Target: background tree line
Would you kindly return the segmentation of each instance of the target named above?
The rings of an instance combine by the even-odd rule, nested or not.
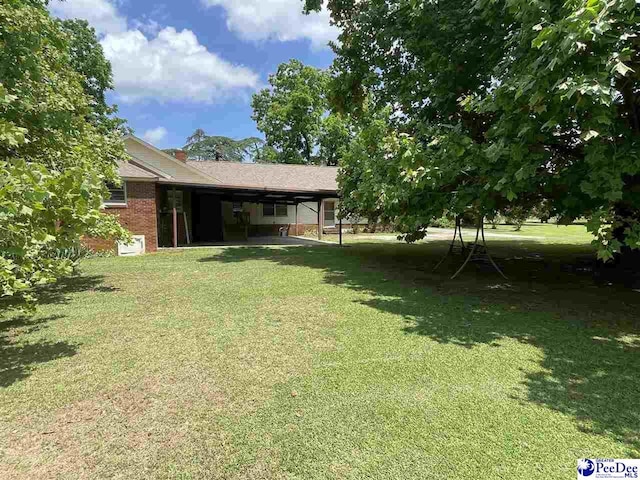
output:
[[[279,65],[277,72],[269,77],[270,86],[255,94],[252,101],[253,116],[258,128],[265,135],[265,140],[255,137],[237,140],[228,137],[207,135],[203,129],[197,129],[186,141],[182,149],[188,153],[190,159],[198,161],[218,161],[303,164],[336,166],[352,136],[353,130],[346,116],[330,112],[329,95],[330,75],[328,71],[304,65],[298,59]],[[171,154],[177,149],[166,149]]]
[[[187,152],[189,160],[200,161],[262,162],[269,162],[270,153],[263,140],[256,137],[250,137],[245,139],[237,140],[228,137],[220,136],[210,136],[206,134],[204,130],[199,128],[195,130],[193,134],[187,138],[184,146],[179,149]],[[164,151],[170,154],[174,155],[178,149],[165,149]]]

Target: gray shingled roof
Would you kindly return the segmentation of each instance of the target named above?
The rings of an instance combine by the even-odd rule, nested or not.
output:
[[[119,175],[123,178],[142,179],[149,180],[154,179],[158,179],[158,175],[150,172],[130,162],[118,161],[118,169]]]
[[[338,167],[274,164],[265,164],[207,161],[188,161],[187,164],[200,170],[219,181],[219,186],[282,191],[322,192],[328,191],[332,192],[338,189],[336,178]]]

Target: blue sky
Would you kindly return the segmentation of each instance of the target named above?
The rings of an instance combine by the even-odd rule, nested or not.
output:
[[[330,25],[327,13],[302,16],[302,0],[67,0],[63,2],[52,0],[50,8],[53,14],[62,18],[84,18],[97,30],[107,57],[112,63],[116,88],[109,98],[120,107],[120,116],[127,119],[137,135],[161,148],[182,146],[186,138],[198,127],[210,134],[241,138],[251,136],[261,136],[251,118],[251,95],[266,85],[269,74],[274,72],[280,63],[296,58],[310,65],[325,68],[331,64],[334,55],[325,44],[338,36],[336,29]]]

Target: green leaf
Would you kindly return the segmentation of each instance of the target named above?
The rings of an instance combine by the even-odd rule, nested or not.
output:
[[[614,68],[616,72],[620,75],[624,77],[631,73],[634,73],[634,70],[629,67],[622,62],[617,62]]]
[[[595,119],[597,122],[605,125],[611,125],[612,123],[611,119],[607,116],[605,115],[600,115],[595,118]]]
[[[599,132],[598,132],[594,130],[589,130],[585,132],[584,132],[582,136],[582,139],[586,142],[590,141],[591,139],[596,138],[600,135]]]
[[[24,215],[31,216],[33,213],[33,209],[25,205],[23,205],[21,209],[20,213]]]

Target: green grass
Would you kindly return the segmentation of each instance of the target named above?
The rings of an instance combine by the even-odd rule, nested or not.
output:
[[[588,244],[592,242],[594,238],[587,230],[586,225],[579,224],[571,225],[541,224],[543,223],[527,223],[521,227],[521,231],[516,231],[515,226],[503,225],[497,225],[497,229],[492,229],[491,225],[486,225],[486,234],[492,234],[511,235],[519,237],[539,237],[541,242],[548,243],[577,244]],[[469,230],[469,234],[473,233]]]
[[[445,242],[418,245],[380,244],[334,247],[215,248],[155,254],[143,257],[91,259],[82,264],[83,275],[48,291],[36,316],[5,315],[0,321],[0,478],[362,479],[487,478],[492,479],[573,478],[578,457],[640,457],[640,328],[637,321],[640,293],[596,284],[574,264],[586,268],[589,246],[494,242],[494,251],[511,280],[504,282],[492,271],[473,266],[457,281],[447,280],[461,260],[453,257],[437,274],[430,271],[445,250]]]
[[[590,244],[594,238],[587,230],[585,225],[564,225],[533,223],[527,223],[518,231],[512,226],[499,224],[495,230],[489,224],[485,225],[487,241],[515,240],[524,239],[542,243],[577,245]],[[365,243],[397,243],[398,233],[381,232],[373,234],[363,233],[342,235],[344,244]],[[430,228],[424,241],[428,242],[433,240],[440,241],[448,237],[452,237],[453,228],[449,229]],[[475,239],[476,229],[464,228],[463,233],[465,241],[471,241]],[[338,235],[325,235],[323,240],[338,243]]]

